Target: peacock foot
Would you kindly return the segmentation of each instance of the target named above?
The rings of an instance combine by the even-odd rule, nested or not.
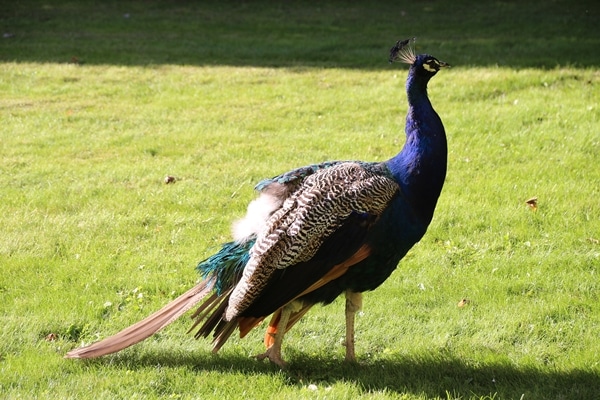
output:
[[[348,363],[355,363],[357,362],[355,354],[355,352],[354,341],[350,342],[347,340],[343,342],[342,341],[342,346],[346,347],[345,357],[344,361]]]
[[[280,349],[276,349],[275,346],[271,346],[263,353],[255,356],[257,360],[261,361],[268,357],[269,361],[277,365],[282,369],[284,369],[287,367],[287,363],[282,359]]]

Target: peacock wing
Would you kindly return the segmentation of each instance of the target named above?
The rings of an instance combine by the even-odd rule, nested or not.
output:
[[[329,161],[317,164],[314,164],[294,169],[274,177],[260,181],[254,188],[258,191],[262,191],[272,184],[286,185],[289,187],[294,187],[294,185],[300,184],[307,177],[322,170],[347,162],[348,161]]]
[[[368,168],[356,162],[343,162],[316,171],[303,178],[296,188],[273,213],[266,223],[264,229],[257,233],[256,240],[250,251],[250,258],[244,269],[242,277],[231,294],[225,317],[229,321],[238,316],[260,297],[277,271],[299,264],[307,264],[318,254],[328,254],[323,251],[319,251],[322,245],[332,249],[330,237],[338,237],[337,243],[343,237],[338,232],[343,232],[362,219],[380,215],[399,190],[397,183],[386,175]],[[325,262],[324,268],[318,269],[312,268],[309,276],[305,276],[303,280],[306,289],[324,276],[333,265]],[[357,242],[350,246],[343,246],[343,253],[354,253],[360,248]]]

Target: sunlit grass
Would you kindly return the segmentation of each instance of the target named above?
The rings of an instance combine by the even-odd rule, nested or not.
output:
[[[358,319],[357,348],[362,367],[343,366],[343,302],[316,308],[288,335],[285,350],[292,367],[288,374],[246,358],[261,350],[260,331],[225,348],[222,356],[209,356],[209,344],[184,335],[188,321],[181,321],[149,341],[119,355],[88,363],[61,359],[68,349],[106,336],[152,312],[198,279],[192,267],[229,237],[229,224],[243,213],[255,182],[297,166],[329,159],[383,160],[393,155],[403,144],[403,121],[406,108],[403,84],[406,71],[396,67],[381,71],[170,66],[126,67],[23,64],[2,64],[2,150],[0,246],[3,269],[0,292],[3,311],[0,390],[8,396],[127,397],[134,392],[143,397],[236,397],[243,391],[256,398],[279,392],[284,397],[310,396],[353,397],[368,393],[382,399],[410,394],[408,398],[475,396],[541,398],[550,391],[569,397],[587,392],[598,375],[598,284],[600,213],[598,197],[600,137],[593,127],[598,125],[598,73],[589,70],[515,71],[498,68],[456,68],[440,73],[430,84],[430,97],[447,126],[450,150],[449,175],[431,229],[381,289],[366,295],[364,312]],[[538,196],[537,211],[524,204],[532,196]],[[167,174],[178,178],[174,184],[163,183]]]
[[[580,2],[392,2],[53,2],[30,0],[0,5],[0,216],[0,398],[205,398],[536,399],[593,399],[600,393],[600,279],[600,133],[597,6]],[[190,322],[186,317],[144,342],[113,356],[85,362],[61,358],[68,350],[112,334],[156,310],[196,282],[195,264],[230,239],[230,222],[243,215],[257,181],[309,163],[339,159],[386,160],[404,144],[406,66],[386,64],[386,52],[396,39],[417,35],[417,51],[428,52],[453,65],[433,79],[428,92],[449,133],[448,177],[430,230],[379,290],[365,294],[364,309],[357,319],[357,365],[343,364],[343,299],[313,310],[287,335],[283,352],[291,367],[286,372],[250,357],[262,350],[262,331],[251,332],[246,339],[232,338],[218,355],[210,354],[210,343],[186,334]],[[524,202],[537,196],[535,210]],[[165,185],[165,176],[175,176],[175,183]]]

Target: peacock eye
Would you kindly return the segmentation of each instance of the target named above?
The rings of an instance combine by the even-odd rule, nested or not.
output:
[[[435,72],[439,69],[437,68],[439,64],[433,59],[427,59],[423,64],[423,68],[428,71],[431,72]]]

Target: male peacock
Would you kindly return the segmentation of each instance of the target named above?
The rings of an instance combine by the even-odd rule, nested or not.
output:
[[[283,367],[281,348],[284,334],[316,303],[328,304],[342,293],[346,294],[346,360],[355,361],[354,340],[354,317],[361,305],[362,292],[375,289],[390,275],[406,252],[424,235],[433,215],[446,176],[447,150],[445,130],[427,95],[427,83],[440,69],[449,65],[429,55],[415,55],[409,40],[397,42],[390,52],[390,62],[399,61],[411,64],[406,85],[409,107],[406,122],[406,142],[400,153],[384,162],[339,161],[307,166],[261,182],[255,187],[261,195],[249,204],[246,217],[234,224],[234,241],[225,244],[219,252],[201,263],[197,267],[203,278],[201,282],[154,314],[113,336],[86,347],[76,349],[66,354],[67,358],[92,358],[119,351],[148,337],[172,322],[199,302],[205,300],[193,315],[195,323],[191,330],[199,326],[196,337],[213,335],[213,351],[218,351],[237,327],[242,338],[268,316],[273,314],[265,335],[266,352],[257,358],[266,358]]]

